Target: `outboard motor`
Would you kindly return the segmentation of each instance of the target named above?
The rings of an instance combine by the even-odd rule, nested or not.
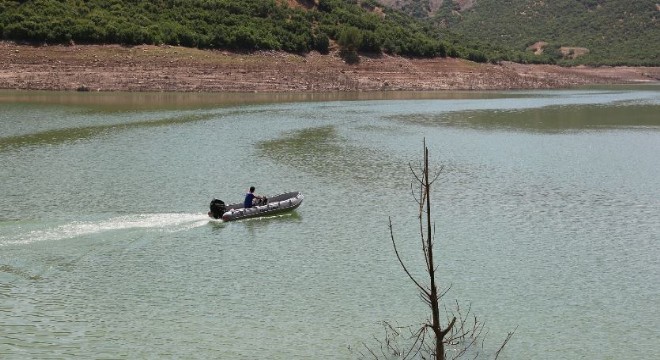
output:
[[[213,199],[210,204],[210,207],[209,216],[214,218],[215,219],[220,219],[227,209],[225,203],[221,200],[217,199]]]

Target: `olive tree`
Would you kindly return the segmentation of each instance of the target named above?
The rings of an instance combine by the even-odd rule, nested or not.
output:
[[[354,64],[359,62],[358,51],[362,43],[363,39],[363,35],[360,29],[350,26],[346,26],[341,29],[338,36],[337,43],[341,46],[340,52],[343,59],[348,63]]]

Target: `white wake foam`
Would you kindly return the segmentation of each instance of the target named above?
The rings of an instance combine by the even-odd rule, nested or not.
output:
[[[195,214],[164,213],[160,214],[148,214],[126,215],[98,221],[78,221],[65,224],[47,229],[39,230],[35,230],[9,237],[0,237],[0,245],[25,244],[41,241],[51,241],[67,239],[105,232],[140,228],[145,229],[153,229],[161,231],[172,232],[183,231],[202,226],[208,223],[208,216],[205,214]]]

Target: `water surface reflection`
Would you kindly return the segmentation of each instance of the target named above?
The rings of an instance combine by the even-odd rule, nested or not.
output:
[[[647,128],[660,128],[660,105],[636,104],[628,104],[616,106],[590,105],[551,106],[539,108],[465,111],[430,114],[411,114],[403,116],[389,117],[407,123],[433,127],[451,127],[487,130],[523,131],[549,133],[561,133],[569,131],[642,127]],[[626,115],[631,113],[635,113],[634,118]]]

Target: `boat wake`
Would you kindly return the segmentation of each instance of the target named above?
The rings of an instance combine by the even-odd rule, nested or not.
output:
[[[142,214],[118,216],[103,220],[89,221],[76,221],[43,229],[37,229],[26,231],[19,231],[17,234],[0,236],[0,246],[9,245],[26,244],[43,241],[52,241],[68,239],[77,237],[93,235],[105,232],[135,229],[151,229],[155,231],[170,232],[175,232],[188,230],[208,224],[208,214],[162,213],[160,214]]]

